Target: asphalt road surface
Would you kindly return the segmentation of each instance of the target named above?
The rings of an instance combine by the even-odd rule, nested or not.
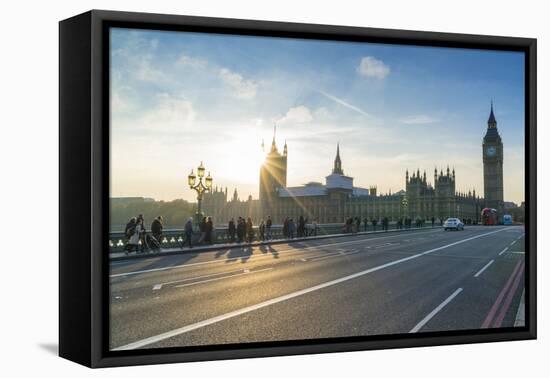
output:
[[[114,350],[252,342],[313,339],[335,337],[394,334],[416,332],[456,330],[514,326],[524,286],[524,229],[520,226],[467,226],[464,231],[445,231],[437,229],[409,232],[344,237],[265,246],[224,248],[217,251],[166,256],[111,263],[110,282],[111,291],[110,346]]]

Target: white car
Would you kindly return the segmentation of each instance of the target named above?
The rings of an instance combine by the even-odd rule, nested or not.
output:
[[[449,218],[444,222],[443,226],[445,231],[450,230],[464,230],[464,224],[460,219],[456,218]]]

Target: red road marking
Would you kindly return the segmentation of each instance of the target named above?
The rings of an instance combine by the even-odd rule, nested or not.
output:
[[[494,324],[495,327],[500,327],[505,316],[509,308],[514,295],[519,285],[521,277],[522,277],[524,268],[524,263],[522,259],[522,264],[518,274],[517,274],[513,284],[509,291],[507,296],[501,309],[501,311]]]
[[[499,294],[495,302],[491,308],[488,314],[481,327],[482,328],[489,328],[490,325],[496,313],[498,308],[514,279],[514,278],[519,270],[521,263],[522,265],[522,260],[519,260],[514,269],[511,275],[503,288]]]

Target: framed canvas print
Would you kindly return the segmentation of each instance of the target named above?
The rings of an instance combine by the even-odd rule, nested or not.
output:
[[[531,39],[103,11],[92,11],[60,22],[60,356],[91,367],[98,367],[528,339],[536,338],[536,40]]]

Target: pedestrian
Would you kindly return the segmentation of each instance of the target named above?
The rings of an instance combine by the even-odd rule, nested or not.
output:
[[[283,234],[284,238],[289,238],[289,218],[285,218],[283,225]]]
[[[300,215],[298,222],[297,236],[299,237],[303,237],[305,232],[305,220],[303,216],[304,215]]]
[[[238,243],[242,243],[244,238],[245,232],[245,228],[244,221],[242,217],[239,217],[237,223],[237,235]]]
[[[128,255],[128,253],[133,251],[134,247],[137,253],[137,242],[136,244],[132,244],[132,237],[135,233],[136,229],[136,223],[137,219],[133,216],[126,225],[124,234],[127,240],[127,242],[125,248],[125,254]]]
[[[208,217],[205,226],[205,235],[204,242],[207,244],[212,244],[213,242],[213,233],[214,229],[213,222],[211,217]]]
[[[252,217],[248,217],[246,224],[246,233],[247,241],[248,243],[252,243],[254,236],[253,224],[251,218]]]
[[[235,238],[236,228],[234,218],[231,218],[228,224],[228,231],[230,242],[233,243],[235,242]]]
[[[190,248],[192,248],[193,225],[193,218],[191,217],[189,217],[184,227],[184,229],[186,240],[185,240],[189,247]]]
[[[161,241],[163,230],[163,220],[162,216],[157,216],[153,221],[151,225],[151,232],[153,237],[160,243]]]
[[[207,218],[205,217],[203,217],[199,224],[200,237],[199,238],[198,244],[202,244],[203,243],[206,236],[206,226]]]
[[[136,221],[135,231],[131,238],[130,239],[130,244],[132,244],[136,249],[136,253],[144,253],[145,251],[144,243],[145,243],[144,239],[145,229],[143,225],[143,217],[138,217]],[[141,247],[139,252],[138,248],[141,243]]]
[[[272,221],[270,216],[268,216],[267,219],[265,226],[266,226],[266,236],[268,240],[272,240]]]
[[[368,229],[368,218],[365,217],[364,220],[364,231],[366,232]]]
[[[384,230],[387,232],[389,228],[389,219],[386,217],[385,216],[383,220],[384,224]]]
[[[265,230],[266,226],[264,221],[265,220],[261,219],[258,229],[259,233],[259,239],[260,241],[264,241],[265,239]]]
[[[312,223],[312,232],[313,236],[317,236],[317,234],[318,224],[316,219],[314,219]]]
[[[148,250],[148,247],[146,237],[147,234],[145,226],[145,222],[143,214],[139,214],[137,218],[137,223],[141,225],[140,226],[141,231],[139,233],[139,239],[141,247],[140,248],[142,253],[144,253],[147,248]]]
[[[289,238],[292,239],[295,237],[296,227],[296,226],[292,218],[290,218],[288,222],[288,230]]]
[[[356,225],[356,232],[359,232],[360,230],[360,224],[361,222],[359,217],[356,217],[355,221]]]
[[[373,231],[376,231],[376,226],[378,222],[377,220],[373,218],[371,222],[373,227]]]

